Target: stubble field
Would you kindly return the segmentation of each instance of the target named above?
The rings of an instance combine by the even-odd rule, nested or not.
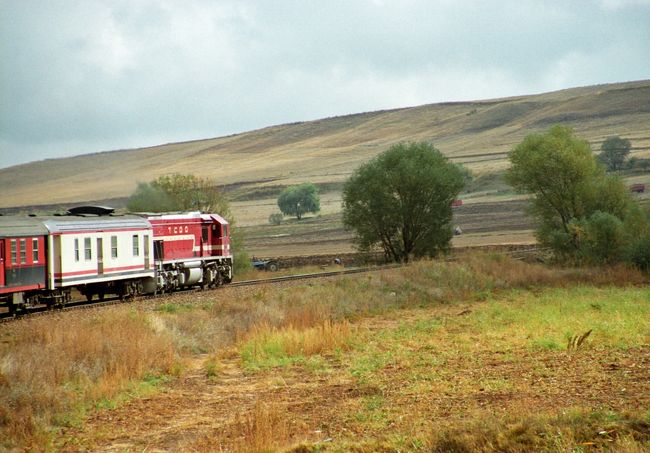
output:
[[[278,257],[308,255],[319,255],[354,252],[353,235],[343,227],[340,209],[340,195],[329,200],[319,215],[308,215],[299,221],[288,218],[280,225],[264,224],[263,216],[268,217],[264,209],[277,213],[278,207],[272,200],[252,201],[247,203],[246,210],[236,210],[241,227],[245,237],[246,249],[253,255],[264,257]],[[457,247],[480,246],[498,244],[533,244],[535,240],[533,232],[534,223],[525,213],[528,201],[512,197],[507,199],[466,203],[462,206],[454,208],[454,224],[462,229],[463,234],[453,238],[452,245]],[[327,206],[335,203],[337,209]]]

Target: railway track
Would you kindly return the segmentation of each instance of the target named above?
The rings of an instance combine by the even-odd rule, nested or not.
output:
[[[227,285],[212,289],[190,289],[177,291],[172,293],[138,296],[135,300],[146,300],[153,299],[160,300],[180,294],[187,294],[193,292],[202,293],[208,291],[216,291],[227,288],[269,284],[276,284],[291,281],[325,278],[346,275],[379,271],[401,267],[404,264],[389,264],[377,266],[352,268],[326,272],[308,273],[233,282]],[[118,296],[100,301],[78,301],[70,302],[60,307],[54,307],[38,306],[14,315],[7,313],[0,313],[0,323],[11,322],[36,316],[81,309],[93,309],[126,303],[135,299],[121,300]],[[516,259],[526,259],[531,256],[535,256],[548,251],[548,249],[534,246],[523,250],[501,251],[501,253],[509,255]],[[446,261],[455,261],[457,257],[447,257]]]
[[[289,275],[262,279],[237,281],[224,286],[212,289],[194,289],[182,290],[171,293],[139,296],[134,299],[127,299],[123,300],[118,297],[108,298],[102,301],[90,301],[82,300],[70,302],[62,306],[58,307],[37,306],[15,314],[5,313],[0,313],[0,323],[4,323],[11,322],[36,316],[41,316],[73,310],[86,309],[94,309],[127,303],[134,300],[146,300],[150,299],[163,300],[168,297],[172,297],[178,294],[187,294],[193,292],[197,292],[216,291],[227,288],[249,286],[267,284],[277,284],[290,281],[314,279],[361,273],[378,271],[395,268],[402,266],[401,264],[387,264],[389,265],[344,269],[335,271]]]

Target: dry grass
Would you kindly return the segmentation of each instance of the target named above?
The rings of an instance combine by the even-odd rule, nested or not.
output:
[[[285,409],[275,404],[266,404],[257,400],[253,409],[246,413],[237,413],[227,429],[218,433],[203,436],[187,446],[187,450],[201,452],[224,451],[233,451],[245,453],[260,453],[278,451],[286,449],[286,445],[291,444],[290,428]]]
[[[549,287],[558,287],[551,294],[551,300],[566,299],[565,289],[585,285],[604,286],[599,297],[608,298],[608,287],[646,284],[648,278],[628,268],[592,269],[554,269],[489,254],[462,258],[458,262],[421,261],[402,268],[287,287],[267,287],[231,288],[215,293],[202,293],[178,297],[153,308],[119,307],[81,315],[76,313],[23,321],[3,330],[0,346],[0,428],[5,447],[15,446],[39,448],[51,441],[50,429],[77,424],[83,417],[84,409],[115,397],[129,387],[130,383],[156,374],[175,374],[179,358],[208,353],[208,358],[203,364],[202,376],[213,377],[221,375],[221,357],[239,355],[250,371],[289,366],[327,367],[327,360],[350,352],[364,338],[354,326],[359,320],[392,313],[399,319],[403,309],[438,307],[455,312],[473,311],[472,304],[519,291],[534,295]],[[475,344],[475,339],[487,331],[491,344],[525,347],[537,333],[513,330],[517,325],[517,312],[526,313],[526,308],[538,300],[531,297],[520,303],[484,308],[481,316],[452,316],[458,322],[439,330],[438,320],[417,325],[416,333],[452,342],[459,350]],[[259,406],[254,413],[244,412],[232,434],[255,451],[274,449],[277,444],[269,441],[266,432],[283,430],[282,407]],[[572,336],[594,328],[593,336],[616,345],[617,337],[606,337],[607,331],[618,332],[625,327],[609,324],[570,326]],[[393,360],[380,350],[377,357],[359,369],[362,375]],[[406,337],[398,342],[418,349],[424,341]],[[552,342],[566,344],[562,331],[553,331]],[[578,291],[579,305],[599,313]],[[556,312],[551,302],[544,313]],[[485,384],[495,387],[503,384],[495,381]],[[544,323],[539,323],[539,330],[548,329]],[[590,301],[595,306],[601,307],[601,301]]]
[[[492,417],[485,417],[478,422],[470,423],[464,427],[436,432],[432,435],[430,452],[463,453],[496,452],[512,453],[578,451],[614,451],[632,453],[641,453],[650,443],[650,422],[634,416],[613,416],[609,414],[576,412],[562,416],[536,416],[523,412],[519,414],[513,414],[503,419]]]
[[[335,325],[340,322],[396,309],[465,300],[484,300],[499,292],[514,288],[563,287],[577,284],[594,285],[640,285],[647,280],[642,273],[627,267],[617,267],[605,269],[554,269],[538,264],[528,264],[496,253],[462,257],[458,262],[420,261],[400,269],[350,278],[338,278],[327,284],[311,284],[298,291],[277,291],[272,287],[256,287],[235,298],[223,298],[216,304],[207,296],[204,304],[174,304],[162,306],[151,316],[174,342],[175,349],[182,353],[212,353],[249,339],[249,333],[255,329],[290,329],[300,331],[321,326],[329,322]]]
[[[241,348],[241,356],[245,367],[249,369],[258,369],[271,367],[290,362],[295,363],[301,361],[310,356],[328,354],[349,349],[352,339],[353,330],[348,322],[334,323],[326,319],[321,324],[307,328],[298,328],[291,326],[278,329],[264,324],[255,326],[252,330],[247,340]]]
[[[40,445],[48,438],[46,430],[51,426],[69,426],[79,422],[86,405],[113,398],[128,387],[129,382],[157,373],[167,374],[172,372],[176,363],[172,343],[167,336],[157,334],[142,316],[125,311],[108,309],[94,315],[77,317],[68,316],[41,318],[22,322],[9,333],[3,332],[4,341],[0,350],[0,431],[3,441],[0,446],[13,444]]]

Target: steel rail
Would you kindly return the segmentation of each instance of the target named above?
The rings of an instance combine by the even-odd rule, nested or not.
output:
[[[87,301],[83,300],[70,302],[60,307],[50,307],[40,306],[32,308],[25,312],[21,312],[16,314],[0,313],[0,324],[29,318],[40,315],[48,315],[72,310],[104,307],[137,301],[153,299],[160,300],[184,293],[214,291],[228,288],[279,283],[293,281],[324,278],[361,273],[374,272],[402,267],[405,264],[388,264],[376,266],[348,268],[334,271],[298,274],[260,279],[237,281],[214,288],[203,289],[191,288],[176,291],[169,293],[161,293],[150,295],[142,295],[121,300],[118,296],[101,301]],[[524,259],[515,255],[527,255],[546,251],[548,248],[533,247],[523,250],[502,251],[501,254],[512,255],[516,259]],[[447,257],[444,261],[455,261],[458,257]]]

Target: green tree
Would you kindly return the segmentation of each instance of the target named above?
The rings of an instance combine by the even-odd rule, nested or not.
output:
[[[408,261],[410,257],[433,256],[448,249],[453,234],[451,225],[452,215],[451,204],[462,188],[467,174],[458,166],[451,163],[432,144],[421,142],[398,143],[367,163],[358,168],[345,184],[343,191],[343,220],[346,227],[355,232],[357,247],[361,250],[369,250],[375,247],[381,247],[386,255],[396,261]]]
[[[127,208],[132,211],[139,212],[160,212],[196,210],[206,212],[217,212],[225,218],[231,217],[229,204],[214,182],[206,178],[200,178],[193,175],[173,174],[161,176],[148,183],[139,183],[136,190],[127,203]]]
[[[629,139],[623,139],[618,136],[611,136],[604,140],[601,146],[601,152],[598,158],[600,162],[604,164],[609,171],[621,170],[624,166],[625,160],[630,153],[631,145]]]
[[[305,183],[300,185],[288,187],[280,193],[277,202],[278,206],[283,214],[295,216],[300,220],[303,214],[310,212],[316,212],[320,211],[320,200],[316,186],[310,183]]]
[[[605,174],[603,167],[596,162],[588,142],[574,136],[571,129],[557,124],[544,133],[530,134],[510,152],[511,167],[506,173],[506,181],[521,192],[532,194],[532,213],[538,219],[537,238],[541,244],[553,248],[559,257],[600,262],[613,261],[622,256],[622,250],[631,237],[644,233],[647,221],[633,202],[626,187],[620,179]]]
[[[140,182],[136,189],[127,202],[127,208],[133,212],[167,212],[176,210],[174,202],[166,192],[160,188],[154,186],[150,183],[146,182]]]
[[[217,213],[226,219],[230,225],[232,248],[234,252],[234,262],[235,272],[244,271],[250,267],[250,258],[245,250],[243,233],[236,227],[236,223],[227,199],[218,188],[214,182],[207,178],[201,178],[193,175],[174,174],[161,176],[148,183],[140,183],[126,205],[130,211],[139,212],[201,211]]]

